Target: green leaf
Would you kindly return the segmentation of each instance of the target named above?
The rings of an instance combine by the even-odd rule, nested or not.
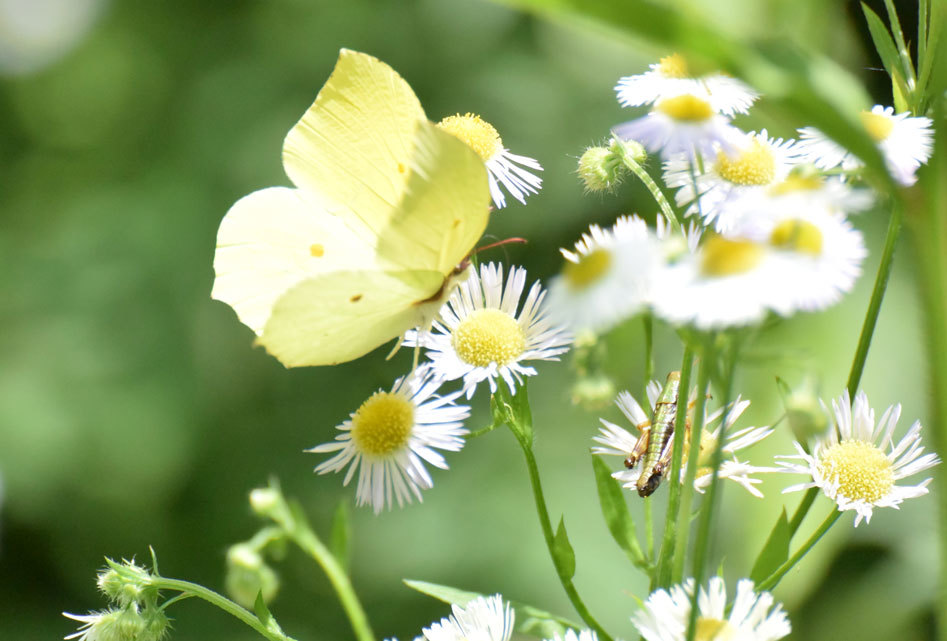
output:
[[[561,518],[554,539],[552,551],[553,560],[559,575],[563,581],[567,581],[571,580],[575,573],[575,554],[567,535],[564,523],[564,519]]]
[[[260,590],[257,595],[254,605],[254,611],[258,619],[268,629],[273,618],[264,600],[262,590]]]
[[[509,601],[516,613],[516,630],[521,633],[544,638],[552,638],[555,634],[564,635],[566,629],[571,628],[577,630],[581,628],[579,624],[549,612],[529,605],[514,601]],[[462,607],[471,601],[484,595],[451,587],[423,581],[405,579],[403,581],[408,587],[446,603],[458,605]]]
[[[792,533],[784,508],[757,559],[750,574],[750,578],[757,583],[768,577],[789,559],[789,549]]]
[[[634,523],[618,481],[611,476],[611,471],[605,462],[599,457],[593,455],[592,460],[600,504],[603,516],[607,526],[613,538],[634,564],[647,569],[648,565],[637,539]]]
[[[349,518],[348,509],[345,500],[339,502],[332,521],[330,537],[330,550],[344,571],[348,573],[350,558],[350,550],[351,526]]]
[[[889,76],[893,79],[896,73],[900,72],[903,78],[905,73],[901,66],[901,62],[897,48],[885,24],[877,14],[862,1],[861,6],[866,19],[875,48]]]

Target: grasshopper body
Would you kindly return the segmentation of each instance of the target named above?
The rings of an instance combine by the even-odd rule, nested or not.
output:
[[[657,489],[670,462],[671,446],[673,441],[674,425],[677,412],[680,383],[680,372],[669,372],[665,385],[656,401],[650,423],[646,426],[640,426],[641,434],[634,448],[625,461],[625,466],[631,469],[641,460],[642,466],[636,485],[639,496],[647,497]]]

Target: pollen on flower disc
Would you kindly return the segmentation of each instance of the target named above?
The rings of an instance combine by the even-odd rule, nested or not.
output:
[[[875,113],[868,111],[863,111],[859,114],[863,125],[873,140],[879,142],[887,139],[893,129],[894,124],[892,119],[884,115]]]
[[[700,122],[708,120],[714,112],[709,102],[690,94],[684,94],[662,100],[654,108],[675,120],[683,122]]]
[[[502,366],[518,358],[525,349],[526,342],[523,330],[514,318],[501,310],[493,309],[481,309],[473,312],[453,330],[451,340],[458,357],[465,362],[476,367],[485,367],[493,363]]]
[[[612,262],[612,255],[607,249],[597,249],[587,254],[579,255],[579,262],[568,261],[563,270],[563,276],[573,290],[580,290],[597,281],[606,273]]]
[[[828,448],[821,456],[819,465],[820,471],[825,478],[835,482],[839,485],[838,493],[851,500],[863,500],[870,503],[880,500],[889,493],[894,484],[894,473],[891,463],[885,454],[872,443],[859,440],[845,440]]]
[[[359,452],[371,456],[385,456],[405,446],[411,434],[414,423],[414,406],[409,399],[398,393],[378,391],[361,405],[352,418],[351,436]]]
[[[750,271],[759,263],[763,255],[762,247],[752,241],[727,239],[720,236],[711,236],[705,243],[702,248],[701,271],[704,275],[718,277],[734,275]]]
[[[695,641],[734,641],[737,637],[738,631],[729,621],[712,618],[699,617],[696,624]]]
[[[777,248],[795,251],[816,256],[822,255],[823,237],[821,230],[811,222],[797,219],[788,219],[779,223],[772,231],[770,237],[770,243]]]
[[[674,53],[659,60],[659,71],[665,76],[671,78],[676,78],[680,79],[688,77],[688,66],[684,57],[677,53]]]
[[[780,196],[796,192],[805,191],[813,191],[817,190],[823,186],[824,182],[820,176],[814,174],[812,175],[791,175],[781,182],[772,186],[769,190],[769,194],[773,196]]]
[[[485,162],[491,159],[494,155],[503,150],[502,141],[496,129],[489,123],[485,121],[478,115],[468,113],[463,115],[458,114],[446,117],[437,124],[438,127],[460,139],[473,149],[481,158]]]
[[[742,151],[736,157],[731,157],[722,151],[718,152],[715,168],[717,173],[726,180],[737,185],[748,186],[766,185],[773,182],[775,175],[775,160],[771,151],[767,145],[755,139],[748,148]]]

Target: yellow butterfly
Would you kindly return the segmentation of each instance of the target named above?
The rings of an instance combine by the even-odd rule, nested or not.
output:
[[[286,137],[283,149],[283,167],[296,188],[272,187],[253,192],[234,204],[220,223],[214,265],[216,276],[211,296],[232,306],[240,319],[258,335],[257,342],[287,367],[336,364],[357,358],[413,327],[428,325],[463,274],[459,268],[485,230],[489,215],[490,192],[484,163],[468,145],[430,123],[409,85],[391,67],[369,55],[342,49],[333,72],[311,106]]]

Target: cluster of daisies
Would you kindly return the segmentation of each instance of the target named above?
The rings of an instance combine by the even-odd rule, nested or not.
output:
[[[461,396],[471,399],[482,382],[492,394],[503,384],[513,393],[525,377],[537,374],[530,361],[555,360],[571,346],[572,333],[551,320],[545,300],[545,291],[537,281],[526,292],[526,270],[513,266],[505,275],[503,266],[491,263],[469,268],[469,275],[450,295],[430,329],[408,331],[402,344],[425,352],[429,359],[415,368],[410,374],[397,380],[390,391],[377,391],[341,424],[335,441],[307,450],[316,453],[336,453],[314,469],[319,473],[338,472],[347,469],[343,484],[348,484],[358,469],[357,504],[370,504],[377,513],[396,502],[399,506],[421,498],[421,490],[432,488],[432,481],[424,462],[446,470],[446,460],[436,450],[459,451],[465,444],[463,422],[470,414],[470,407],[456,402]],[[462,389],[446,394],[437,393],[443,382],[461,380]]]
[[[699,590],[696,639],[742,639],[748,641],[775,641],[788,635],[792,628],[782,608],[768,592],[756,592],[752,581],[741,580],[731,607],[727,608],[726,590],[723,579],[716,577]],[[509,641],[514,631],[515,611],[499,596],[479,597],[462,606],[452,605],[452,615],[424,629],[416,641]],[[690,616],[694,582],[689,580],[668,590],[660,589],[652,593],[632,618],[637,634],[647,641],[680,641],[686,638]],[[597,641],[597,634],[589,629],[578,631],[569,629],[563,634],[556,633],[544,641]]]
[[[687,228],[661,223],[653,232],[638,216],[622,217],[606,230],[594,224],[571,250],[562,250],[567,266],[550,287],[550,302],[556,317],[576,331],[604,332],[638,312],[649,311],[668,322],[707,330],[756,324],[772,313],[784,317],[796,312],[821,310],[835,303],[853,287],[866,253],[862,235],[846,217],[871,205],[871,192],[855,187],[860,161],[813,128],[800,129],[800,140],[773,138],[766,130],[745,133],[732,124],[733,117],[747,112],[759,95],[743,83],[720,73],[693,77],[684,58],[676,54],[662,59],[646,73],[621,79],[616,88],[622,106],[650,106],[648,114],[614,128],[612,144],[587,150],[578,169],[590,190],[613,186],[638,145],[662,158],[665,188],[674,191],[674,202],[691,223]],[[878,106],[860,115],[867,132],[877,143],[893,176],[903,184],[912,184],[916,170],[930,156],[932,144],[931,121]],[[664,197],[656,185],[656,198]]]

